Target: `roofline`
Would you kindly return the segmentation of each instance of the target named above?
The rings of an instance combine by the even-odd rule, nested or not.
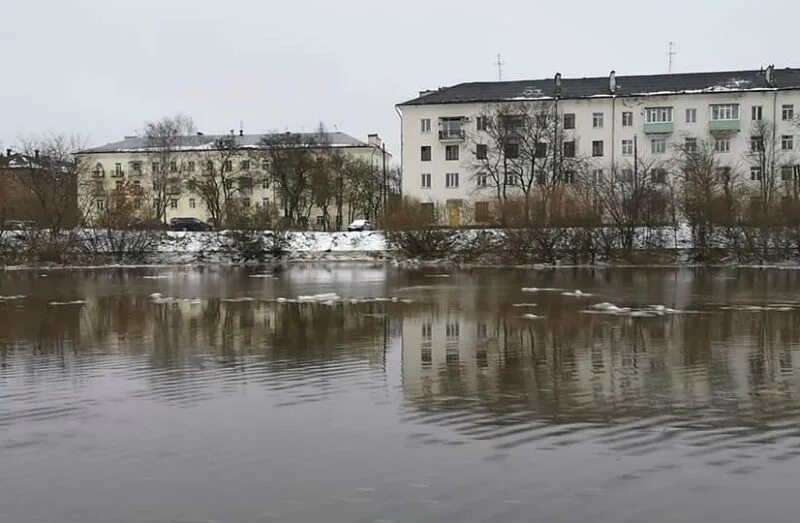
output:
[[[96,151],[89,149],[77,152],[76,155],[114,154],[123,153],[148,153],[159,152],[157,148],[143,148],[127,149],[121,148],[116,150],[112,150]],[[372,149],[382,151],[382,148],[368,143],[364,143],[360,145],[324,145],[312,146],[308,148],[327,149],[325,148],[338,149]],[[194,152],[216,152],[222,150],[218,148],[181,148],[174,151],[176,154]],[[249,146],[236,147],[237,150],[261,150],[266,149],[269,147]],[[387,156],[391,156],[390,152],[386,151]],[[301,145],[296,148],[304,147]]]

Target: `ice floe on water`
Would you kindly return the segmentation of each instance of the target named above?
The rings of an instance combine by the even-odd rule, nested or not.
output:
[[[197,305],[202,304],[205,302],[198,298],[177,298],[165,296],[161,293],[156,292],[149,295],[151,302],[155,304],[167,304],[184,303],[192,305]]]
[[[260,279],[278,279],[278,277],[273,275],[274,274],[252,274],[248,276],[249,278]]]
[[[514,307],[521,308],[536,307],[539,305],[536,303],[516,303],[511,305]]]
[[[142,277],[143,279],[158,280],[166,279],[170,279],[171,277],[167,275],[147,275]]]
[[[545,287],[547,288],[528,287],[524,287],[521,289],[523,293],[524,292],[536,293],[537,292],[557,292],[564,291],[564,289],[560,288],[553,288]]]
[[[575,290],[570,292],[570,291],[560,293],[564,296],[575,297],[581,298],[579,297],[589,297],[593,296],[593,294],[582,292],[581,290],[577,289]]]
[[[771,303],[773,304],[759,305],[738,304],[721,306],[720,310],[730,311],[759,312],[767,311],[784,312],[789,312],[800,311],[800,304],[784,303]]]
[[[544,316],[541,316],[533,314],[528,313],[521,316],[523,318],[531,320],[539,320],[544,319]]]
[[[235,303],[253,302],[255,299],[251,297],[237,297],[233,298],[222,298],[221,300],[222,302]]]
[[[0,296],[0,302],[20,300],[26,298],[26,296],[24,295],[11,295],[9,296]]]
[[[301,295],[296,298],[279,297],[268,301],[274,301],[278,303],[320,304],[325,305],[346,304],[353,305],[369,303],[398,303],[409,304],[414,302],[410,299],[403,299],[396,297],[378,297],[356,298],[344,298],[334,293],[325,293],[314,295]]]
[[[428,278],[449,278],[452,276],[449,274],[426,274],[425,277]]]
[[[661,304],[649,305],[639,308],[621,307],[609,302],[604,302],[590,305],[588,309],[580,312],[586,314],[603,314],[623,316],[634,318],[654,318],[677,314],[694,314],[698,311],[683,311],[671,308]]]
[[[60,306],[79,305],[83,305],[87,303],[87,301],[85,300],[74,300],[70,301],[63,301],[65,302],[57,301],[53,301],[48,303],[48,305],[53,306]]]

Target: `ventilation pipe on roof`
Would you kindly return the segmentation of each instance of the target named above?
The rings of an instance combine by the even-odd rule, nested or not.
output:
[[[617,87],[616,79],[616,75],[614,70],[613,69],[610,73],[609,78],[609,90],[611,94],[615,94]]]
[[[775,87],[776,85],[775,77],[774,72],[774,64],[770,64],[766,69],[765,75],[767,84],[771,87]]]
[[[378,134],[368,134],[368,141],[369,145],[379,148],[382,146],[382,141]]]
[[[562,91],[562,82],[561,73],[557,72],[554,79],[555,89],[556,96],[560,96]]]
[[[12,154],[12,150],[13,149],[10,148],[6,149],[7,158],[8,157],[10,158]]]
[[[34,159],[38,161],[40,156],[40,151],[39,149],[35,149],[34,152]]]

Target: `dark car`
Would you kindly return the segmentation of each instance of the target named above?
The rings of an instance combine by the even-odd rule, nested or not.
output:
[[[209,231],[213,228],[208,224],[197,218],[190,218],[174,218],[170,220],[170,230],[175,231],[191,231],[195,232],[202,231]]]

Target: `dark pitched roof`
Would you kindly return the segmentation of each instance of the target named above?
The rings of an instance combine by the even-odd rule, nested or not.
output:
[[[775,87],[769,86],[763,70],[622,76],[616,76],[616,96],[643,96],[663,94],[690,94],[754,90],[800,88],[800,68],[775,69]],[[441,88],[400,104],[400,106],[479,102],[549,99],[555,98],[556,90],[554,78],[534,80],[498,82],[472,82]],[[562,78],[561,99],[569,99],[612,96],[609,89],[609,77],[588,78]]]
[[[129,136],[121,140],[81,151],[81,153],[126,152],[144,151],[148,150],[146,138],[138,136]],[[220,139],[229,137],[229,135],[192,135],[180,137],[181,148],[187,150],[213,150],[216,142]],[[368,147],[368,144],[342,132],[330,132],[325,134],[325,141],[329,147]],[[234,136],[239,147],[246,148],[256,147],[264,139],[276,139],[287,135],[283,134],[247,134]],[[306,137],[308,143],[318,140],[318,133],[292,133],[291,137]]]

